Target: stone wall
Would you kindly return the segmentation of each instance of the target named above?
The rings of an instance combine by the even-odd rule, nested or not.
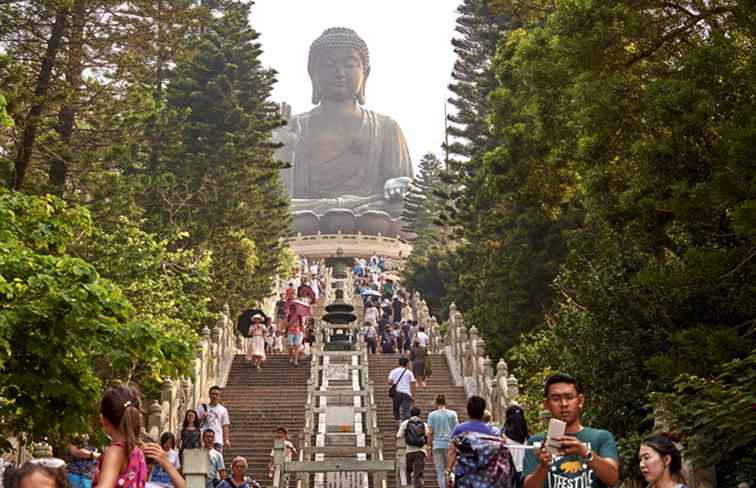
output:
[[[224,306],[223,310],[212,328],[205,326],[200,333],[200,341],[197,354],[189,377],[177,379],[166,379],[161,386],[160,398],[148,402],[146,430],[153,439],[158,439],[164,431],[178,432],[185,413],[188,409],[195,409],[199,403],[208,401],[208,391],[211,386],[216,385],[224,386],[227,379],[234,357],[243,345],[243,339],[237,338],[235,323],[230,317],[228,306]]]
[[[424,326],[431,339],[429,353],[445,354],[456,386],[464,386],[467,396],[477,395],[484,397],[496,423],[503,423],[507,407],[518,402],[519,387],[517,379],[509,374],[506,362],[501,358],[495,368],[491,359],[487,354],[485,342],[480,336],[476,327],[467,327],[464,323],[463,317],[454,304],[450,305],[450,313],[444,334],[436,318],[430,315],[426,301],[416,291],[411,300],[414,317],[418,324]]]

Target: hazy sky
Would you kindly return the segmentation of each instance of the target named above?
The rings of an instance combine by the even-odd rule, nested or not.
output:
[[[259,33],[264,52],[262,59],[264,64],[278,71],[278,81],[273,92],[274,101],[292,104],[294,114],[311,110],[311,84],[306,70],[309,45],[328,27],[340,26],[352,28],[365,40],[370,51],[371,73],[367,81],[367,108],[395,119],[404,131],[415,168],[422,154],[431,151],[442,157],[440,145],[444,136],[444,102],[449,96],[447,89],[455,57],[450,41],[454,34],[456,9],[461,0],[257,0],[251,11],[250,22]]]

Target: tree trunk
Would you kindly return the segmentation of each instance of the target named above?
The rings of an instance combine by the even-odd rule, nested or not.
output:
[[[47,103],[47,96],[55,60],[69,12],[69,8],[61,8],[57,13],[47,44],[46,51],[42,61],[35,88],[35,97],[26,119],[21,141],[18,147],[11,187],[17,191],[22,188],[32,154],[39,120]]]
[[[67,64],[66,83],[68,91],[64,102],[59,111],[57,131],[59,135],[59,152],[51,162],[49,173],[49,183],[58,188],[60,194],[63,193],[67,177],[72,154],[70,146],[73,128],[75,123],[75,109],[79,95],[82,67],[83,35],[85,20],[85,0],[75,0],[69,38],[69,48]]]

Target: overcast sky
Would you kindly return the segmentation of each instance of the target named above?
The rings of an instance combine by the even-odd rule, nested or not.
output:
[[[367,82],[367,108],[395,119],[404,131],[415,168],[422,154],[432,151],[442,158],[441,145],[444,135],[444,103],[449,95],[447,87],[455,58],[450,41],[454,34],[456,9],[461,0],[257,0],[251,11],[250,22],[259,33],[264,52],[262,59],[264,64],[278,70],[278,81],[273,92],[274,101],[291,103],[295,114],[311,110],[311,84],[306,70],[309,45],[328,27],[340,26],[352,28],[365,40],[370,51],[371,73]]]

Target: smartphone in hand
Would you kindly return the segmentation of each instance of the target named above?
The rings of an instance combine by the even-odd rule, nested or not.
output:
[[[546,449],[553,455],[558,455],[561,448],[561,444],[558,440],[565,435],[566,427],[566,423],[561,420],[552,418],[550,419],[546,438]]]

